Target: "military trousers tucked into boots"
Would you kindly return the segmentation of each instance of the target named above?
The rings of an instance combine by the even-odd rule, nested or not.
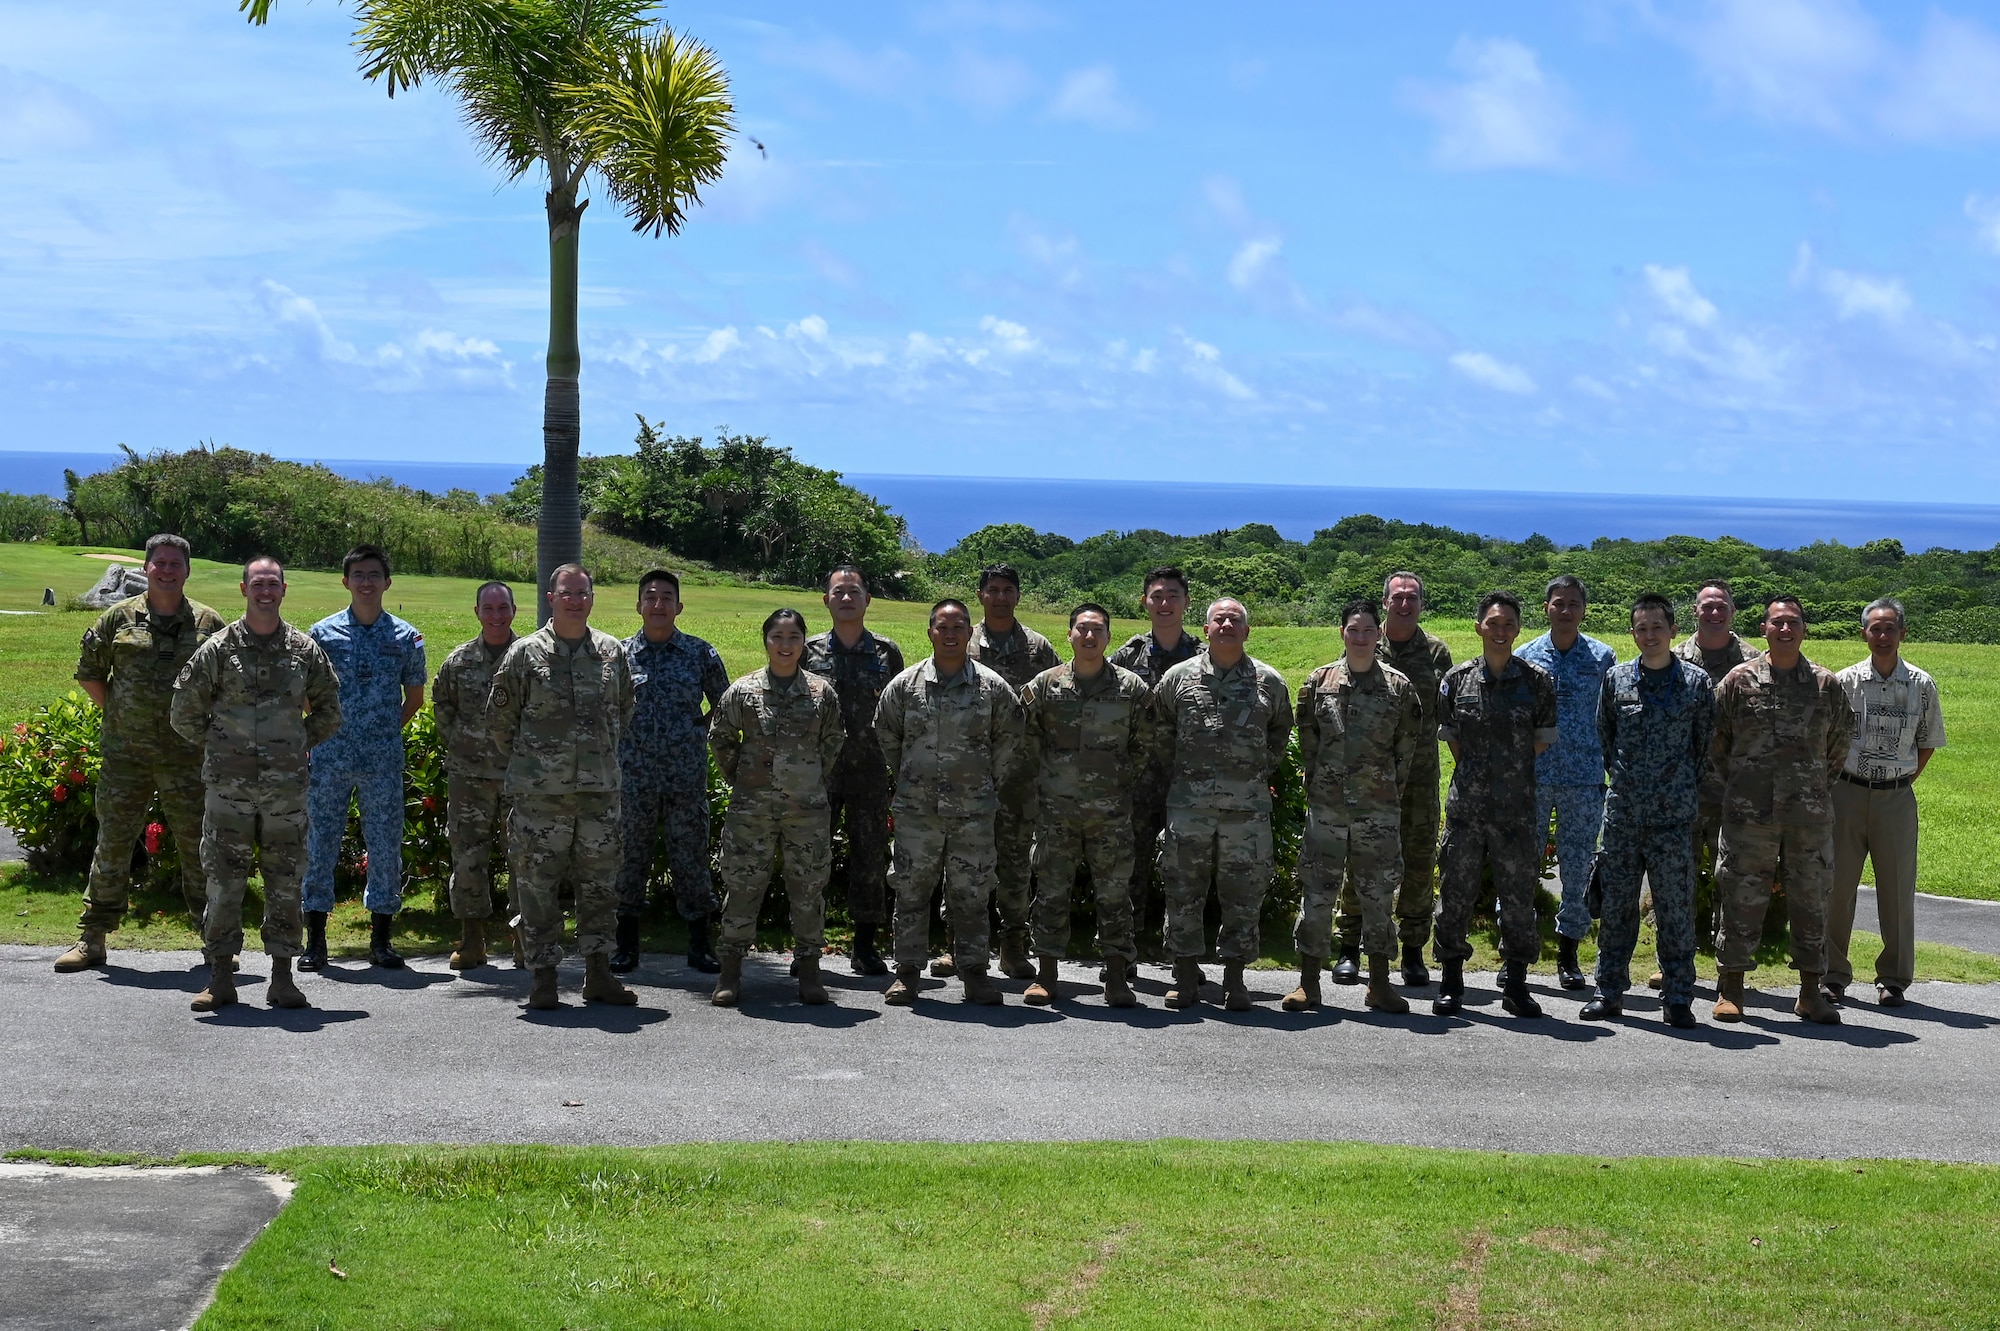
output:
[[[449,896],[453,917],[463,920],[482,920],[492,916],[492,848],[499,825],[503,803],[503,780],[498,778],[475,778],[452,775],[447,780],[447,832],[452,860]]]
[[[1811,825],[1727,821],[1722,825],[1716,883],[1718,925],[1717,964],[1722,970],[1753,970],[1778,869],[1782,862],[1794,970],[1823,975],[1826,969],[1826,920],[1833,868],[1833,840],[1831,823]]]
[[[1440,852],[1439,910],[1436,927],[1436,952],[1440,961],[1466,961],[1474,956],[1467,933],[1477,909],[1488,900],[1498,899],[1502,957],[1509,962],[1531,963],[1539,957],[1541,944],[1537,919],[1537,894],[1542,845],[1531,822],[1497,823],[1467,818],[1447,820]],[[1492,890],[1485,886],[1484,869],[1491,864]]]
[[[1160,851],[1160,866],[1166,900],[1165,944],[1174,957],[1196,957],[1205,954],[1204,913],[1212,882],[1221,912],[1215,952],[1225,962],[1253,963],[1259,955],[1261,912],[1274,872],[1272,825],[1268,813],[1170,809]]]
[[[720,848],[721,879],[724,892],[721,926],[716,948],[719,957],[742,957],[754,943],[758,916],[773,876],[781,866],[797,958],[818,957],[824,949],[825,894],[831,865],[831,831],[823,809],[792,810],[781,802],[762,804],[745,799],[732,802],[725,819]]]
[[[1439,834],[1441,818],[1438,790],[1442,768],[1435,756],[1435,744],[1422,744],[1403,788],[1399,818],[1400,872],[1393,900],[1397,938],[1404,947],[1422,948],[1431,938],[1437,898],[1436,886]],[[1341,886],[1335,923],[1334,947],[1362,946],[1364,926],[1362,902],[1351,864]],[[1428,762],[1425,758],[1425,749],[1432,751]]]
[[[208,885],[203,948],[211,960],[238,955],[243,949],[242,911],[253,861],[262,874],[264,904],[261,932],[264,952],[273,957],[296,957],[302,949],[302,884],[306,858],[307,816],[304,790],[272,794],[249,788],[210,788],[206,794],[200,854]]]
[[[1049,811],[1037,827],[1034,851],[1035,885],[1032,950],[1039,956],[1064,956],[1072,936],[1071,909],[1077,871],[1088,865],[1094,894],[1100,954],[1105,958],[1121,957],[1129,964],[1137,960],[1131,892],[1132,822],[1122,814],[1106,818],[1062,818]]]
[[[620,795],[614,791],[582,794],[517,796],[508,814],[508,845],[512,896],[523,922],[524,948],[530,968],[556,967],[562,957],[562,913],[558,892],[567,883],[575,890],[578,954],[585,956],[612,951],[618,906],[615,883],[620,859]]]
[[[151,803],[156,793],[178,853],[184,900],[191,915],[199,918],[207,900],[207,879],[200,859],[205,793],[197,774],[162,763],[157,766],[128,759],[105,759],[96,784],[94,807],[99,826],[80,922],[82,930],[116,930],[128,908],[135,846],[146,827]]]
[[[1017,789],[1003,790],[994,822],[995,859],[995,887],[994,900],[1002,930],[1019,938],[1025,947],[1032,921],[1033,848],[1037,816],[1037,797],[1031,784],[1024,791]]]
[[[962,975],[968,968],[983,971],[990,962],[990,910],[994,892],[996,857],[992,814],[961,818],[898,814],[888,881],[895,900],[894,953],[897,966],[922,966],[929,954],[930,898],[941,884],[953,943],[953,959]]]
[[[1398,811],[1392,810],[1361,816],[1347,815],[1345,822],[1335,824],[1325,810],[1309,805],[1297,869],[1302,898],[1293,940],[1300,956],[1325,960],[1333,955],[1333,924],[1336,899],[1344,901],[1347,890],[1355,890],[1360,908],[1359,945],[1367,955],[1393,955],[1397,941],[1396,897],[1404,880]]]

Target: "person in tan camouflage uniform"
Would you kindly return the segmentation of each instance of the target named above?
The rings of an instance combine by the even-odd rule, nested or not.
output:
[[[1742,1020],[1745,973],[1753,967],[1778,868],[1782,863],[1790,929],[1792,961],[1802,984],[1794,1012],[1812,1022],[1838,1025],[1840,1014],[1819,987],[1826,970],[1826,919],[1833,864],[1833,781],[1846,762],[1854,721],[1847,694],[1834,674],[1802,656],[1806,625],[1798,600],[1782,594],[1767,601],[1764,619],[1767,654],[1730,670],[1717,691],[1713,758],[1722,775],[1724,798],[1716,876],[1718,931],[1716,1021]]]
[[[618,909],[615,882],[621,860],[619,739],[636,703],[628,655],[618,640],[588,625],[595,591],[584,567],[570,563],[553,571],[547,593],[552,616],[537,632],[514,641],[495,670],[487,706],[494,749],[508,755],[503,797],[511,804],[507,826],[511,895],[520,914],[532,984],[527,1006],[537,1010],[559,1007],[557,967],[563,952],[559,889],[567,882],[576,892],[577,950],[585,957],[584,1000],[634,1005],[638,998],[609,969]]]
[[[708,744],[732,790],[722,835],[720,869],[725,891],[717,956],[721,967],[711,1002],[732,1007],[740,1000],[743,956],[754,941],[757,917],[773,874],[782,861],[801,1001],[824,1004],[829,998],[819,975],[824,941],[825,893],[832,864],[828,790],[845,740],[839,697],[832,682],[801,668],[809,631],[802,613],[780,608],[765,619],[762,632],[768,666],[730,684],[709,718]]]
[[[487,957],[486,922],[492,915],[492,845],[499,827],[507,755],[496,748],[486,713],[494,671],[517,636],[512,627],[517,607],[509,584],[492,580],[477,589],[475,607],[482,633],[451,651],[439,669],[433,685],[433,716],[444,747],[447,776],[447,830],[452,862],[449,896],[453,916],[460,921],[461,940],[448,961],[453,970],[467,970],[483,965]]]
[[[1001,791],[995,822],[996,868],[995,902],[999,919],[999,967],[1002,974],[1015,979],[1033,978],[1036,970],[1027,958],[1032,906],[1032,849],[1036,816],[1034,772],[1024,763]],[[1048,639],[1014,618],[1020,596],[1019,573],[1011,564],[995,564],[981,570],[977,595],[984,612],[967,650],[971,658],[1000,676],[1016,694],[1035,676],[1059,663],[1057,652]]]
[[[199,645],[225,628],[218,613],[182,594],[192,558],[186,540],[164,532],[147,540],[143,566],[148,580],[147,592],[108,608],[84,635],[75,678],[103,713],[100,768],[93,800],[99,828],[79,925],[79,942],[55,962],[57,972],[79,971],[106,961],[106,934],[118,927],[128,907],[133,852],[156,794],[178,850],[184,899],[198,932],[207,897],[200,856],[204,794],[198,773],[202,752],[175,733],[169,719],[173,683]]]
[[[261,937],[271,968],[265,1001],[272,1007],[308,1007],[292,976],[292,963],[302,950],[302,885],[306,859],[308,753],[339,730],[342,720],[337,676],[322,646],[280,617],[286,588],[283,568],[275,558],[259,557],[245,563],[241,588],[247,602],[244,616],[199,646],[175,681],[169,719],[175,732],[203,752],[201,775],[206,787],[200,854],[208,888],[202,940],[210,971],[209,985],[189,1004],[194,1012],[216,1011],[237,1001],[232,960],[243,948],[242,907],[253,856],[261,873],[264,901]]]
[[[1142,583],[1141,607],[1151,626],[1146,632],[1132,636],[1110,657],[1111,663],[1131,671],[1153,690],[1169,668],[1199,654],[1201,641],[1183,628],[1189,601],[1189,585],[1183,570],[1173,565],[1158,565],[1147,570]],[[1166,800],[1172,776],[1158,747],[1133,788],[1134,861],[1131,888],[1135,941],[1144,952],[1149,926],[1152,879],[1156,869],[1157,846],[1167,821]]]
[[[1036,774],[1038,809],[1034,838],[1035,896],[1033,910],[1033,947],[1040,963],[1037,978],[1023,996],[1030,1005],[1046,1005],[1057,997],[1058,965],[1069,943],[1071,898],[1078,869],[1088,864],[1095,896],[1099,949],[1105,960],[1104,1001],[1115,1008],[1137,1005],[1127,977],[1136,960],[1132,898],[1132,791],[1151,758],[1154,728],[1149,689],[1136,674],[1105,661],[1110,631],[1110,612],[1095,602],[1084,602],[1070,613],[1071,662],[1042,672],[1027,683],[1021,694],[1028,766]]]
[[[895,979],[884,994],[886,1003],[911,1005],[917,997],[918,972],[927,953],[930,896],[942,880],[957,972],[968,1002],[990,1005],[1002,1003],[1002,993],[989,977],[989,917],[995,878],[994,822],[1002,791],[1015,781],[1023,759],[1021,708],[1012,690],[998,674],[970,658],[971,618],[962,602],[947,598],[932,607],[928,632],[935,654],[900,673],[884,690],[876,713],[876,730],[894,785],[891,810],[895,825],[890,880],[895,900]]]
[[[1416,689],[1404,674],[1376,658],[1382,628],[1380,604],[1366,598],[1350,601],[1342,610],[1343,659],[1316,669],[1301,687],[1296,708],[1301,764],[1309,807],[1298,867],[1301,901],[1295,936],[1301,971],[1299,987],[1281,1003],[1286,1010],[1303,1011],[1321,1004],[1320,967],[1331,951],[1334,902],[1345,880],[1355,885],[1360,900],[1362,945],[1370,963],[1366,1007],[1393,1013],[1407,1013],[1409,1004],[1393,988],[1389,973],[1396,935],[1395,903],[1402,876],[1400,821],[1409,770],[1422,743],[1435,749],[1434,730],[1425,734]]]
[[[1243,968],[1258,957],[1260,913],[1273,876],[1272,782],[1285,757],[1293,718],[1289,690],[1279,672],[1244,651],[1250,629],[1248,613],[1240,601],[1226,597],[1209,605],[1203,627],[1208,646],[1200,656],[1170,668],[1154,693],[1155,708],[1173,776],[1168,798],[1168,822],[1159,853],[1167,905],[1166,942],[1174,957],[1175,984],[1165,999],[1170,1008],[1186,1008],[1200,1001],[1205,906],[1212,881],[1222,910],[1216,950],[1224,964],[1225,1008],[1240,1011],[1251,1007]]]

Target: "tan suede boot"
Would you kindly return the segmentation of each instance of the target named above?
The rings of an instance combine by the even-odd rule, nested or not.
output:
[[[1290,1012],[1300,1012],[1319,1008],[1322,1002],[1321,979],[1322,959],[1308,956],[1300,956],[1300,978],[1298,986],[1280,1002],[1282,1010]]]
[[[1056,999],[1058,987],[1058,957],[1043,954],[1039,959],[1039,965],[1034,982],[1029,985],[1024,994],[1024,1003],[1035,1006],[1048,1006]]]
[[[1165,1004],[1170,1009],[1184,1009],[1197,1005],[1200,1001],[1200,992],[1204,974],[1196,958],[1176,958],[1174,965],[1174,987],[1169,990],[1165,998]]]
[[[1002,933],[999,943],[999,969],[1004,976],[1011,979],[1033,979],[1036,975],[1036,967],[1029,959],[1026,941],[1020,930],[1008,929]]]
[[[1111,957],[1106,960],[1106,976],[1103,989],[1104,1001],[1108,1007],[1129,1008],[1138,1006],[1138,1000],[1129,983],[1127,962],[1121,957]]]
[[[917,998],[920,982],[920,966],[898,964],[895,969],[895,978],[884,993],[884,1004],[896,1006],[913,1006]]]
[[[985,1006],[996,1006],[1004,1003],[1004,994],[991,978],[985,967],[962,967],[959,972],[963,987],[963,999],[966,1003]]]
[[[1717,976],[1717,996],[1712,1013],[1712,1019],[1721,1022],[1740,1022],[1743,1018],[1743,1010],[1745,998],[1745,973],[1737,970],[1720,970]]]
[[[742,955],[734,953],[719,953],[718,958],[720,968],[717,980],[711,996],[711,1003],[716,1006],[727,1007],[737,1006],[740,1000],[741,989]]]
[[[1243,962],[1226,962],[1224,981],[1224,1009],[1230,1011],[1249,1011],[1252,1007],[1252,1002],[1245,983]]]
[[[233,975],[226,958],[211,959],[210,967],[211,973],[208,986],[190,1002],[190,1009],[195,1012],[214,1012],[234,1004],[238,997]]]
[[[557,969],[553,966],[533,968],[532,983],[526,1006],[532,1010],[553,1010],[560,1006]]]
[[[1794,1008],[1795,1014],[1809,1021],[1819,1024],[1841,1024],[1842,1020],[1839,1010],[1827,997],[1821,988],[1822,975],[1818,973],[1800,972],[1800,993]]]
[[[831,1000],[820,976],[820,956],[798,957],[798,988],[801,1002],[808,1005],[825,1005]]]
[[[585,975],[582,996],[586,1002],[601,1002],[617,1006],[632,1006],[638,1003],[638,995],[622,983],[610,969],[608,953],[591,953],[586,959]]]
[[[461,939],[459,945],[452,953],[448,962],[449,968],[458,971],[469,970],[485,964],[487,956],[484,921],[477,919],[466,919],[461,921]]]
[[[104,930],[86,929],[81,931],[78,942],[55,961],[53,969],[59,973],[72,973],[103,965],[107,960],[106,937]]]
[[[1369,971],[1364,1004],[1366,1008],[1390,1014],[1406,1014],[1410,1011],[1408,1001],[1396,991],[1391,979],[1390,957],[1386,954],[1368,954]]]
[[[304,994],[299,990],[294,980],[292,957],[271,957],[270,962],[271,973],[267,986],[266,1003],[270,1008],[291,1009],[307,1008],[311,1006]]]

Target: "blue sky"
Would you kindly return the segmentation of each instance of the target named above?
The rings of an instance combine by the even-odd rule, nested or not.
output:
[[[749,430],[843,471],[1197,480],[2000,501],[2000,9],[1759,0],[1713,3],[1045,6],[943,1],[916,5],[676,5],[662,15],[715,47],[731,71],[747,143],[679,238],[634,237],[606,200],[587,213],[583,244],[586,449],[628,449],[636,411],[685,433]],[[206,438],[293,456],[526,461],[538,456],[547,264],[539,184],[505,184],[477,157],[441,92],[389,98],[356,75],[342,6],[281,0],[269,28],[247,29],[231,1],[0,3],[0,393],[0,449],[176,448]]]

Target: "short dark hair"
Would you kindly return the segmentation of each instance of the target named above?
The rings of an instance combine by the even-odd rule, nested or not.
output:
[[[1393,572],[1384,578],[1382,595],[1384,600],[1388,598],[1390,584],[1399,579],[1411,580],[1417,584],[1420,599],[1424,599],[1425,591],[1423,579],[1419,574],[1406,569]]]
[[[822,586],[823,593],[830,590],[834,578],[844,574],[854,575],[860,583],[865,595],[869,591],[866,576],[862,569],[852,564],[841,564],[829,570],[824,578]]]
[[[989,565],[983,568],[979,574],[978,589],[983,591],[993,579],[1003,578],[1012,582],[1018,591],[1022,583],[1018,571],[1013,565],[1004,562]]]
[[[1656,609],[1664,614],[1667,627],[1671,629],[1677,625],[1677,611],[1671,599],[1661,593],[1648,591],[1636,598],[1630,609],[1630,620],[1635,623],[1637,615],[1642,609]]]
[[[1802,621],[1805,615],[1803,604],[1797,596],[1788,592],[1777,592],[1769,595],[1765,598],[1764,609],[1767,617],[1772,606],[1783,603],[1789,604],[1799,611]]]
[[[1086,613],[1095,613],[1103,617],[1108,630],[1112,618],[1108,610],[1100,604],[1092,601],[1086,601],[1075,606],[1069,614],[1069,627],[1074,628],[1079,617]]]
[[[172,533],[159,533],[149,538],[144,544],[144,562],[149,562],[158,548],[168,547],[176,549],[181,553],[183,560],[191,566],[192,560],[191,544],[183,537]]]
[[[970,611],[964,602],[956,598],[945,598],[938,601],[931,607],[928,618],[928,623],[931,627],[935,626],[937,616],[942,609],[956,607],[971,620]]]
[[[385,584],[392,576],[392,570],[388,554],[380,547],[371,543],[363,543],[355,546],[344,557],[342,563],[342,576],[346,579],[351,573],[352,569],[357,563],[374,560],[380,563],[384,574]]]
[[[1519,597],[1509,591],[1495,590],[1485,594],[1478,603],[1474,622],[1482,622],[1491,608],[1501,606],[1511,609],[1519,622],[1522,617],[1522,603]]]
[[[545,591],[552,592],[559,578],[566,573],[578,573],[584,577],[594,597],[594,579],[587,568],[578,562],[570,562],[561,565],[551,571]]]
[[[803,614],[798,610],[788,607],[782,607],[770,613],[763,622],[759,640],[767,639],[776,625],[788,621],[795,622],[802,636],[810,636],[810,630]]]
[[[1717,577],[1705,579],[1696,589],[1695,595],[1697,599],[1702,592],[1713,588],[1721,591],[1734,605],[1734,594],[1730,583],[1725,579]]]
[[[1382,613],[1380,604],[1374,599],[1369,597],[1356,597],[1346,602],[1340,613],[1339,623],[1343,629],[1350,618],[1355,614],[1364,613],[1370,616],[1379,629],[1382,622]]]
[[[1544,604],[1559,590],[1574,590],[1587,605],[1589,598],[1587,590],[1581,579],[1573,574],[1560,574],[1548,581],[1545,588],[1544,597]]]
[[[276,556],[260,553],[248,557],[244,562],[242,568],[242,580],[247,582],[249,568],[256,563],[265,562],[271,563],[278,568],[282,581],[285,570],[282,563]]]
[[[1191,591],[1189,581],[1184,573],[1178,566],[1163,564],[1152,567],[1145,573],[1142,583],[1142,596],[1149,591],[1153,584],[1160,581],[1170,581],[1178,583],[1184,595],[1189,595]]]
[[[494,588],[498,588],[506,592],[510,605],[515,605],[516,601],[511,585],[504,581],[494,580],[482,583],[475,591],[475,609],[476,611],[486,591]]]
[[[1862,626],[1866,628],[1870,618],[1875,612],[1883,610],[1892,611],[1895,615],[1899,628],[1906,628],[1906,608],[1899,599],[1887,595],[1876,599],[1864,607],[1861,618]]]
[[[638,581],[636,597],[642,598],[648,585],[654,582],[665,582],[671,586],[676,603],[681,600],[681,588],[679,578],[672,572],[662,568],[653,568],[642,574]]]

